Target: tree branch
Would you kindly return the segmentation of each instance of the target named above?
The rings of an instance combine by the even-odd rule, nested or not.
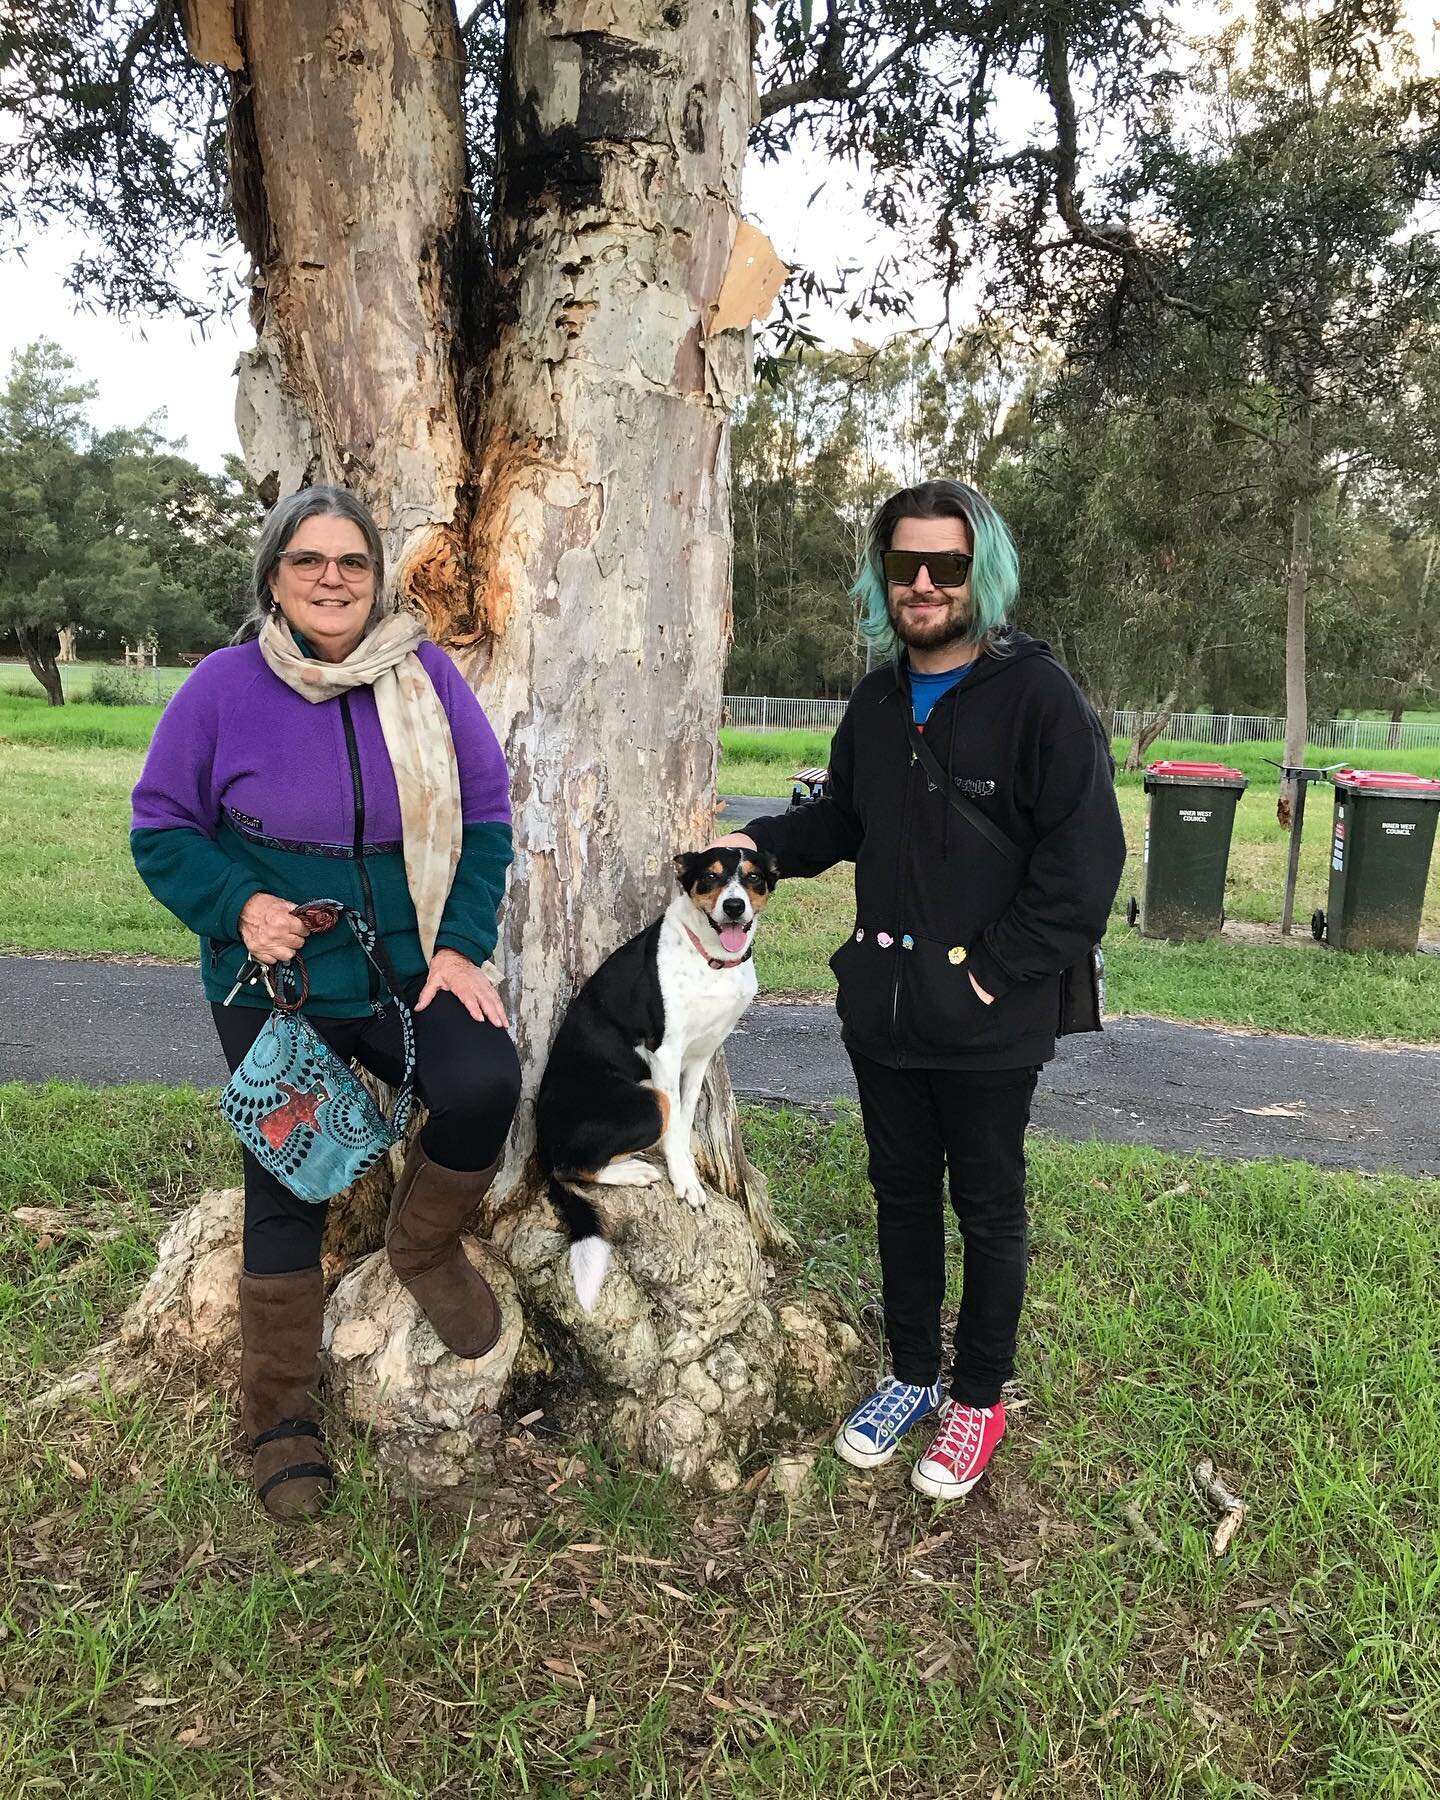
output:
[[[856,81],[847,83],[840,61],[844,40],[844,25],[832,15],[813,73],[801,79],[774,88],[761,96],[760,113],[762,121],[795,106],[811,102],[848,103],[860,99],[896,63],[926,44],[929,34],[922,32],[912,34]]]
[[[1283,454],[1288,447],[1285,442],[1277,437],[1230,414],[1223,413],[1214,415],[1216,422],[1233,428],[1264,443],[1277,453]]]
[[[1063,22],[1052,13],[1044,24],[1041,61],[1042,75],[1056,125],[1056,148],[1044,156],[1055,172],[1054,194],[1056,209],[1071,235],[1057,247],[1086,247],[1119,258],[1155,301],[1198,320],[1211,318],[1213,310],[1167,291],[1159,282],[1132,230],[1127,226],[1098,228],[1083,214],[1077,191],[1079,161],[1077,117],[1068,61],[1068,48]]]

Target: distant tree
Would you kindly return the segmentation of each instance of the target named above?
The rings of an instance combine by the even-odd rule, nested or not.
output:
[[[77,379],[75,365],[55,343],[44,339],[18,352],[0,399],[0,628],[14,631],[27,662],[53,705],[64,704],[58,660],[60,630],[75,629],[92,639],[144,642],[155,637],[169,650],[210,649],[230,635],[246,609],[246,568],[258,506],[232,465],[222,477],[207,474],[167,445],[154,425],[96,435],[84,414],[94,386]]]
[[[1063,235],[1009,226],[1000,233],[1001,292],[1125,395],[1175,389],[1177,370],[1190,373],[1193,400],[1214,406],[1217,422],[1267,450],[1285,499],[1286,761],[1301,763],[1308,730],[1307,633],[1318,512],[1349,475],[1387,453],[1372,427],[1411,404],[1414,338],[1440,318],[1440,239],[1423,209],[1440,172],[1440,83],[1420,75],[1394,5],[1260,0],[1250,21],[1236,21],[1204,46],[1191,100],[1133,123],[1130,154],[1086,195],[1080,181],[1079,123],[1064,30],[1054,25],[1044,73],[1059,149],[1049,160]],[[1281,789],[1280,818],[1288,825],[1292,788]]]
[[[64,704],[58,664],[59,629],[70,620],[65,589],[82,564],[92,538],[84,451],[89,434],[84,410],[96,389],[76,378],[75,366],[55,343],[43,339],[16,353],[0,402],[0,626],[15,633],[23,656],[53,705]]]

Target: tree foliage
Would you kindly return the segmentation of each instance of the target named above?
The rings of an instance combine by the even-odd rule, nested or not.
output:
[[[735,426],[735,642],[727,685],[734,691],[810,694],[844,691],[865,667],[848,592],[869,516],[895,486],[939,471],[982,482],[1013,529],[1023,557],[1019,624],[1051,642],[1101,709],[1165,707],[1272,715],[1283,705],[1285,600],[1291,500],[1284,467],[1263,437],[1234,423],[1275,405],[1262,389],[1191,391],[1191,372],[1176,368],[1173,384],[1123,396],[1086,366],[1031,358],[1017,342],[979,333],[944,352],[914,337],[883,348],[787,357]],[[1435,475],[1366,463],[1316,501],[1311,599],[1311,681],[1317,706],[1404,709],[1435,697],[1440,610]],[[1423,344],[1415,350],[1419,389],[1433,353]]]
[[[245,612],[249,546],[257,511],[234,465],[221,478],[209,475],[169,446],[153,424],[100,434],[90,428],[85,410],[95,388],[77,378],[75,366],[55,342],[43,339],[17,353],[0,399],[0,631],[14,631],[23,653],[55,705],[64,700],[56,663],[59,630],[74,627],[102,649],[156,638],[168,651],[211,649],[231,633]]]

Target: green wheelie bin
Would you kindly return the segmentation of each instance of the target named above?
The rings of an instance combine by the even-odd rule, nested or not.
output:
[[[1149,797],[1144,852],[1143,896],[1139,906],[1132,897],[1126,916],[1133,925],[1138,918],[1142,936],[1180,942],[1205,940],[1219,935],[1223,924],[1225,883],[1236,806],[1249,781],[1243,772],[1222,764],[1160,760],[1145,768],[1145,790]]]
[[[1414,953],[1417,948],[1432,851],[1440,809],[1440,781],[1398,772],[1339,768],[1329,772],[1336,793],[1327,909],[1312,917],[1312,932],[1335,948],[1348,951],[1371,950]]]

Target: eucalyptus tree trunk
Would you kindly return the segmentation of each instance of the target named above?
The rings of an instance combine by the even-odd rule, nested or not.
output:
[[[59,706],[65,704],[62,679],[58,666],[60,646],[59,634],[51,628],[18,624],[15,628],[20,649],[30,670],[45,691],[49,706]]]
[[[1163,736],[1173,714],[1178,692],[1178,688],[1172,687],[1160,703],[1158,708],[1134,735],[1124,763],[1124,772],[1136,772],[1143,766],[1144,759],[1155,742]]]
[[[740,168],[752,114],[749,17],[741,0],[659,9],[631,0],[510,0],[494,221],[485,247],[465,193],[460,44],[451,0],[268,0],[265,6],[186,0],[191,49],[233,70],[232,169],[239,226],[254,262],[255,350],[241,362],[238,419],[250,473],[269,497],[324,479],[356,490],[377,514],[400,596],[423,610],[471,679],[508,755],[517,849],[496,956],[526,1078],[521,1115],[483,1224],[510,1266],[503,1368],[455,1375],[377,1263],[355,1267],[333,1294],[327,1336],[333,1389],[349,1406],[391,1431],[409,1471],[430,1482],[462,1478],[471,1414],[494,1405],[512,1371],[590,1392],[593,1407],[641,1457],[726,1487],[778,1407],[822,1409],[854,1339],[830,1321],[770,1302],[763,1251],[785,1241],[739,1139],[733,1098],[718,1063],[697,1122],[710,1205],[698,1219],[665,1186],[605,1193],[617,1255],[594,1316],[579,1312],[564,1264],[565,1244],[529,1166],[533,1093],[562,1008],[602,957],[660,912],[673,890],[672,855],[711,838],[730,595],[729,413],[749,374],[747,331],[719,328],[714,313],[737,234]],[[336,1214],[328,1248],[339,1262],[373,1247],[384,1195],[373,1181]]]
[[[1287,766],[1298,768],[1304,764],[1308,734],[1306,620],[1309,576],[1312,556],[1313,501],[1315,490],[1314,447],[1313,372],[1307,369],[1303,375],[1300,409],[1292,452],[1296,486],[1292,507],[1292,535],[1287,577],[1286,641],[1285,650],[1286,722],[1283,760]],[[1296,785],[1295,780],[1282,780],[1277,801],[1277,818],[1283,830],[1291,827]]]

